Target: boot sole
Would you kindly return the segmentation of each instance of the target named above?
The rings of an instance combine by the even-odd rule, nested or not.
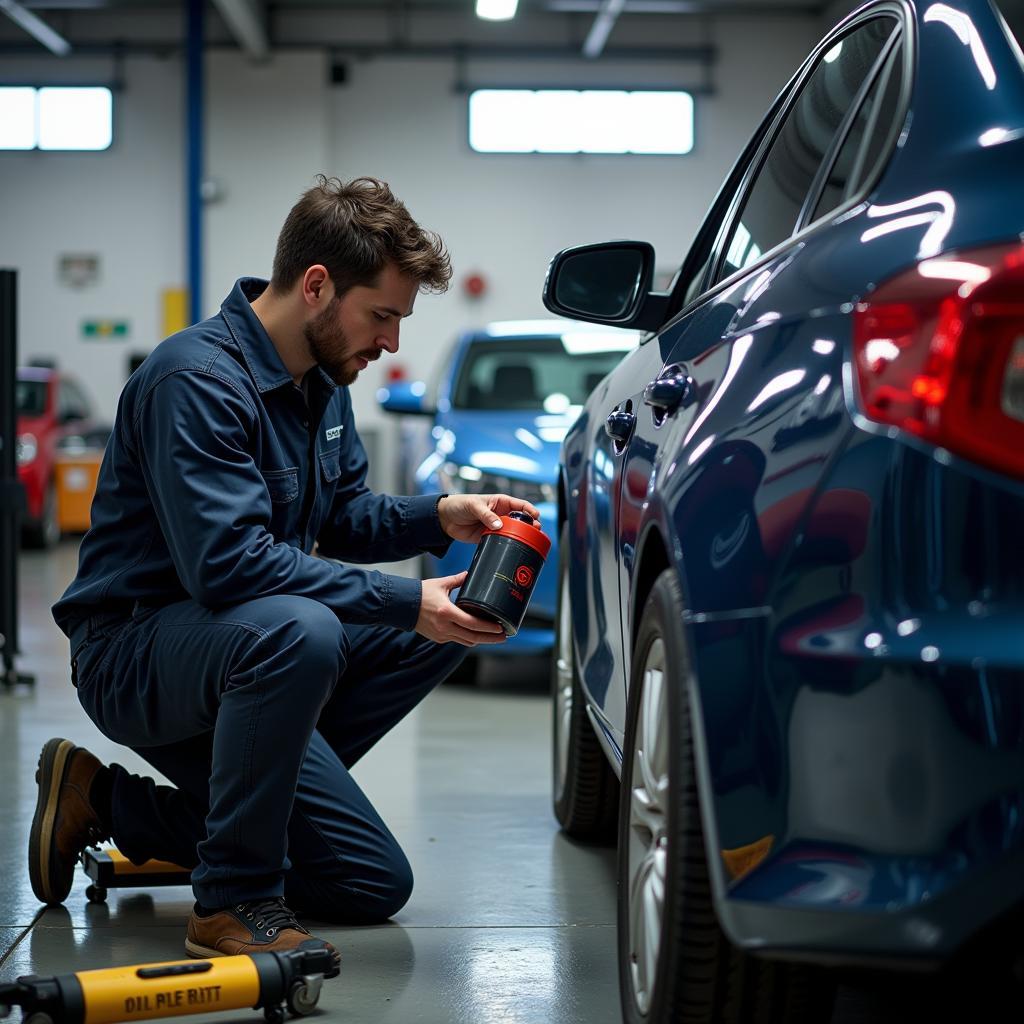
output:
[[[75,746],[69,739],[51,739],[44,746],[40,756],[36,776],[38,787],[37,804],[30,832],[29,847],[29,872],[31,886],[36,897],[43,903],[49,905],[59,905],[66,899],[71,887],[70,881],[62,893],[54,886],[51,871],[54,831],[60,790],[68,760]]]
[[[185,949],[189,956],[193,958],[203,959],[224,956],[228,955],[217,950],[197,944],[186,938],[185,943]]]
[[[186,937],[184,945],[187,953],[192,958],[201,959],[228,956],[229,954],[198,944]],[[330,979],[337,976],[340,972],[340,954],[336,954],[331,968],[323,977]]]

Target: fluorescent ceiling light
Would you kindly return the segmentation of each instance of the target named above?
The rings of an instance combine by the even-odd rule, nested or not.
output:
[[[36,90],[30,87],[0,87],[0,149],[15,150],[31,150],[37,145]]]
[[[693,99],[688,93],[677,91],[568,90],[531,90],[487,89],[473,91],[469,100],[469,142],[476,152],[511,153],[683,154],[693,149]]]
[[[495,21],[510,20],[515,16],[518,0],[477,0],[476,7],[476,15],[482,19]]]
[[[38,147],[42,150],[104,150],[110,147],[112,140],[112,95],[109,88],[101,87],[45,87],[39,89],[39,132]]]

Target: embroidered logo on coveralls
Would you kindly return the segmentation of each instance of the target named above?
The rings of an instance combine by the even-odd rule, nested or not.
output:
[[[342,431],[343,427],[341,425],[329,428],[325,430],[327,440],[330,441],[338,439]]]

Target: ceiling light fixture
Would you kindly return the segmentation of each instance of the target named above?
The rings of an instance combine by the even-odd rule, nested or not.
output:
[[[510,20],[515,16],[518,0],[476,0],[476,15],[482,19],[493,21]]]

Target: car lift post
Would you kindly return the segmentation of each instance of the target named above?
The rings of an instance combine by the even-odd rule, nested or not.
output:
[[[16,297],[17,275],[15,270],[0,269],[0,681],[8,691],[18,684],[34,685],[35,677],[17,672],[13,660],[18,653],[18,591],[17,576],[20,522],[25,495],[18,478],[15,449],[16,441],[17,315]]]

